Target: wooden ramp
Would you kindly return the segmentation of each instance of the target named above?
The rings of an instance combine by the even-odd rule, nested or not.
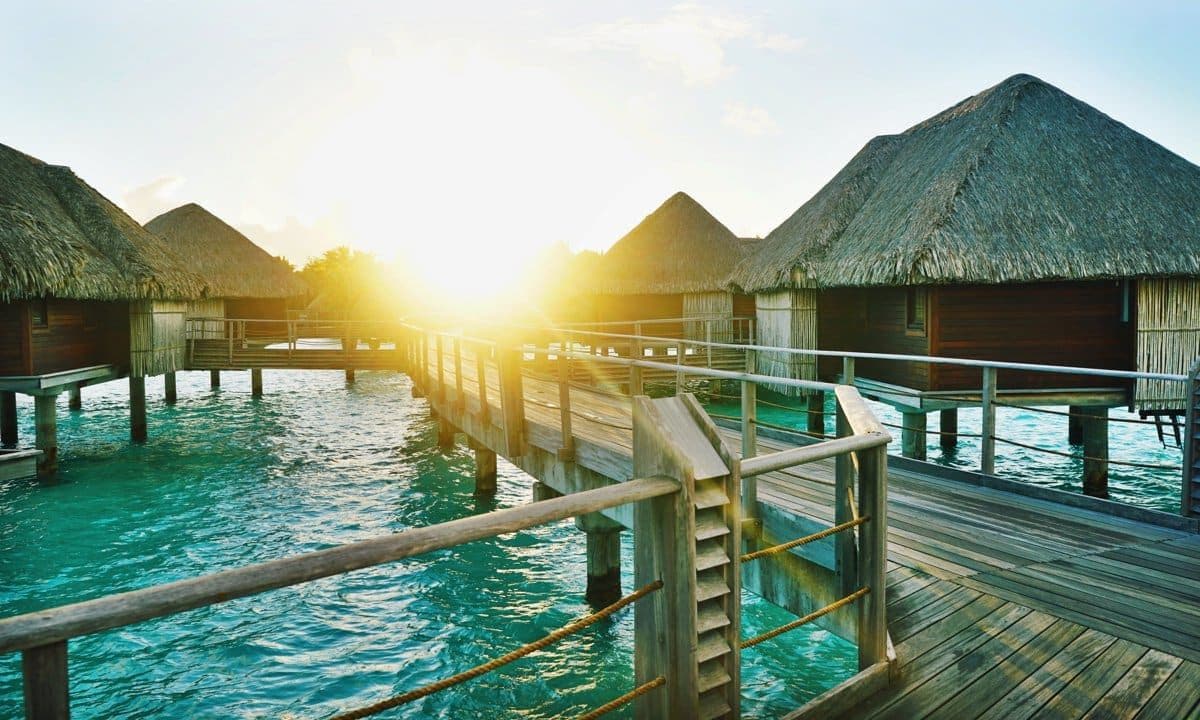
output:
[[[889,473],[888,622],[897,657],[891,686],[845,711],[844,717],[1200,718],[1200,535],[898,469]],[[561,482],[566,463],[587,469],[592,484],[633,478],[631,399],[576,384],[568,390],[573,440],[565,443],[561,429],[559,384],[530,373],[523,377],[524,441],[545,451],[541,461],[518,463],[542,482]],[[474,417],[502,418],[497,369],[464,353],[457,374],[453,357],[428,355],[423,378],[417,378],[437,412],[481,445],[500,446],[495,427],[479,424]],[[758,476],[758,499],[766,532],[786,539],[833,523],[834,464],[826,461]],[[819,564],[832,553],[831,544],[814,543],[803,556]],[[488,413],[482,413],[476,367],[485,368]],[[828,706],[810,706],[791,717],[828,717]],[[785,442],[759,438],[760,453],[788,448]],[[567,446],[573,449],[567,461],[551,459]],[[730,447],[739,446],[740,435],[728,430]],[[584,488],[558,487],[565,493]]]

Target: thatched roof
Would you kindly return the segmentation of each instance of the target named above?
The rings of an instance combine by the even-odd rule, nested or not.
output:
[[[222,298],[284,298],[304,295],[307,287],[293,271],[232,227],[199,205],[190,203],[169,211],[149,221],[145,227],[159,237],[192,268],[205,277],[210,287],[209,296]]]
[[[604,253],[588,283],[590,292],[606,294],[668,294],[722,290],[730,268],[740,259],[751,244],[742,241],[698,203],[683,192],[677,192]]]
[[[1200,274],[1200,168],[1095,109],[1030,75],[1016,75],[899,134],[874,138],[830,182],[766,238],[759,248],[735,269],[730,282],[750,292],[800,284],[818,287],[950,283],[989,283]]]
[[[185,299],[202,297],[205,287],[203,280],[183,267],[178,258],[150,233],[66,167],[49,165],[0,143],[0,301],[49,296],[77,299],[116,300],[147,299]]]

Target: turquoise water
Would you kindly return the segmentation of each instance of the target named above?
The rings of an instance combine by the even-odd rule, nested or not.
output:
[[[1109,467],[1109,487],[1111,500],[1170,513],[1179,513],[1182,452],[1174,443],[1169,427],[1164,428],[1169,444],[1164,447],[1152,425],[1123,422],[1138,419],[1138,415],[1119,409],[1109,409],[1109,458],[1171,468],[1159,469],[1125,466],[1113,463]],[[1027,445],[1076,455],[1070,458],[996,442],[995,473],[1005,478],[1081,494],[1083,470],[1082,448],[1068,444],[1066,416],[998,406],[995,435]],[[980,468],[981,451],[979,438],[960,437],[954,450],[946,451],[940,447],[938,413],[930,413],[927,420],[927,458],[929,462],[974,471]],[[757,408],[757,416],[762,422],[804,430],[808,416],[795,402],[765,391],[759,395],[767,400]],[[888,452],[898,455],[903,415],[888,405],[868,400],[874,413],[888,428],[894,439]],[[959,409],[958,432],[978,435],[981,431],[981,412],[977,409]],[[740,418],[740,404],[720,402],[707,404],[712,413]],[[825,433],[834,433],[834,399],[827,393],[825,409]],[[1066,413],[1067,407],[1045,408]]]
[[[353,541],[529,502],[530,478],[502,461],[495,501],[474,498],[471,455],[462,448],[440,454],[424,400],[410,400],[408,378],[396,374],[360,373],[356,384],[347,388],[339,372],[265,372],[266,398],[250,399],[248,373],[225,373],[220,391],[209,391],[207,373],[180,373],[178,405],[163,405],[161,378],[148,381],[150,440],[142,446],[129,444],[125,383],[84,389],[84,412],[59,411],[61,483],[47,487],[28,481],[0,484],[0,615],[8,616]],[[584,536],[565,522],[79,639],[69,644],[73,710],[75,718],[228,717],[321,718],[455,673],[538,637],[589,611],[584,601]],[[379,717],[544,718],[582,713],[632,688],[632,613],[628,612],[489,675]],[[775,718],[855,671],[854,648],[823,631],[805,627],[743,653],[744,716]],[[20,715],[21,690],[19,656],[0,656],[0,717]],[[755,635],[793,618],[748,593],[744,599],[744,635]],[[22,445],[32,443],[32,408],[26,397],[20,406]],[[626,537],[624,589],[631,590],[631,546]]]

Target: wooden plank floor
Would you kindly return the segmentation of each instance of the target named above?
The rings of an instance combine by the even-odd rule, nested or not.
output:
[[[1200,536],[1005,492],[957,483],[912,472],[889,471],[889,536],[888,619],[900,666],[893,686],[854,711],[850,717],[911,718],[1200,718]],[[580,462],[618,481],[630,478],[632,448],[629,398],[576,386],[570,393]],[[796,517],[831,525],[834,468],[831,460],[758,477],[759,499]],[[560,448],[558,386],[547,378],[525,377],[527,435],[538,447]],[[479,408],[474,370],[464,370],[463,389],[467,408]],[[493,416],[499,418],[497,373],[491,367],[488,380]],[[759,440],[760,454],[788,447],[783,441]],[[444,373],[450,395],[454,395],[453,361],[447,356]],[[727,430],[731,447],[741,447],[737,433]]]

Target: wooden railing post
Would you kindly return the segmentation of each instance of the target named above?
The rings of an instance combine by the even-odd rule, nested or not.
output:
[[[982,416],[981,425],[981,472],[985,474],[994,474],[995,466],[995,430],[996,416],[995,409],[997,373],[995,367],[984,367],[982,373],[981,412]]]
[[[444,403],[446,399],[444,374],[445,370],[444,365],[444,343],[442,334],[438,333],[435,337],[437,380],[436,397],[440,403]]]
[[[741,382],[741,414],[742,418],[741,437],[742,442],[741,451],[743,459],[754,457],[757,453],[757,424],[756,420],[757,400],[757,386],[753,381],[745,380]],[[742,477],[742,508],[743,516],[749,519],[757,518],[757,476]],[[746,350],[746,373],[756,373],[756,354],[754,350]]]
[[[629,374],[630,380],[630,388],[629,392],[630,396],[636,396],[644,394],[643,377],[642,368],[636,365],[631,365]],[[643,356],[641,340],[641,323],[635,323],[634,328],[635,339],[631,340],[631,348],[630,353],[631,359],[635,362],[640,361]]]
[[[1184,386],[1184,401],[1186,405],[1184,433],[1184,443],[1181,486],[1181,514],[1185,517],[1200,517],[1200,471],[1196,468],[1200,447],[1200,419],[1196,410],[1200,404],[1200,359],[1192,365],[1188,375],[1188,379]]]
[[[455,401],[455,408],[460,412],[465,411],[465,395],[463,387],[463,368],[461,346],[461,338],[455,337],[453,340],[453,347],[455,378],[455,388],[456,392]]]
[[[686,351],[686,346],[683,342],[679,342],[676,347],[677,354],[676,365],[677,367],[675,381],[675,395],[681,394],[686,391],[684,385],[685,379],[685,375],[682,369],[685,365]]]
[[[523,391],[523,378],[521,368],[523,349],[519,344],[512,347],[506,339],[504,344],[497,347],[497,359],[500,377],[500,396],[507,456],[512,460],[524,455],[525,423],[525,413]]]
[[[841,524],[852,520],[855,513],[852,505],[854,490],[854,467],[853,456],[847,452],[836,457],[835,466],[835,495],[834,500],[835,524]],[[847,595],[857,589],[858,573],[857,550],[852,533],[842,532],[834,535],[835,568],[840,581],[842,595]],[[836,433],[839,438],[853,434],[842,406],[838,401],[836,416]],[[851,363],[850,372],[853,372],[853,358],[845,359]],[[858,456],[861,463],[862,454]]]
[[[713,340],[712,333],[712,319],[704,319],[705,337],[705,342],[710,344],[706,345],[705,352],[707,364],[707,367],[712,368],[712,348],[711,344]]]
[[[476,369],[479,393],[481,420],[484,425],[489,425],[491,421],[491,415],[488,394],[487,361],[491,351],[491,346],[482,344],[475,348]]]
[[[24,681],[24,700],[26,720],[68,720],[69,714],[68,655],[67,644],[64,640],[22,651],[22,669]]]
[[[864,669],[887,659],[886,588],[887,542],[887,467],[886,444],[858,453],[859,468],[858,497],[859,512],[871,519],[859,527],[858,586],[869,588],[869,593],[859,600],[858,630],[859,668]],[[852,535],[844,532],[839,535]]]
[[[569,335],[562,338],[557,359],[560,413],[560,427],[562,438],[562,443],[558,453],[558,459],[567,462],[573,462],[575,455],[575,445],[572,427],[570,385],[570,359],[568,354],[571,350],[571,343]]]

